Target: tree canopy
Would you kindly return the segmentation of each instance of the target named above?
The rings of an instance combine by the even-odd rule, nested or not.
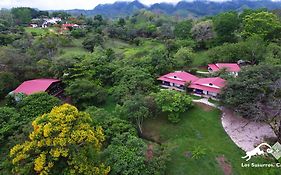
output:
[[[280,94],[281,90],[281,82],[280,78],[281,74],[281,66],[262,65],[258,65],[260,66],[255,66],[245,69],[240,73],[238,78],[234,78],[229,80],[226,87],[223,92],[221,96],[223,104],[233,109],[241,115],[246,118],[256,121],[265,121],[272,124],[273,128],[276,132],[280,141],[281,132],[280,128],[275,126],[280,126],[281,117],[280,119],[281,110],[280,106],[281,98]]]
[[[247,38],[248,37],[254,36],[256,35],[266,40],[271,40],[275,39],[280,38],[281,26],[281,24],[279,20],[275,14],[268,12],[266,12],[262,11],[264,12],[254,13],[250,14],[244,17],[243,22],[243,28],[242,35]]]
[[[111,170],[103,164],[98,163],[98,154],[105,138],[101,127],[97,126],[94,129],[91,125],[91,118],[88,113],[80,112],[74,107],[67,104],[53,108],[51,112],[38,117],[32,122],[33,130],[29,136],[29,140],[15,146],[11,149],[10,154],[14,167],[13,172],[19,174],[28,174],[32,173],[45,174],[58,174],[62,173],[75,174],[95,174],[99,175],[106,174]]]
[[[184,113],[185,112],[191,107],[192,107],[192,98],[187,95],[186,94],[174,91],[167,90],[163,90],[157,93],[151,95],[154,96],[156,103],[162,111],[162,112],[167,113],[168,117],[169,120],[174,123],[178,123],[180,120],[180,114]]]

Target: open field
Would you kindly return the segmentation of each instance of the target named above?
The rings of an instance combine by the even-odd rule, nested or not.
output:
[[[46,29],[42,28],[36,28],[26,27],[25,30],[26,32],[31,33],[36,33],[36,35],[43,35],[49,32],[51,29],[47,28]]]

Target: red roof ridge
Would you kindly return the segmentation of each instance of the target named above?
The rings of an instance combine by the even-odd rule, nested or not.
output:
[[[240,70],[240,66],[236,63],[214,63],[212,64],[208,64],[208,68],[209,66],[213,71],[217,71],[221,69],[225,68],[230,72],[239,72]]]
[[[61,81],[62,80],[55,79],[51,79],[44,78],[40,79],[36,79],[30,80],[25,81],[12,92],[17,93],[23,93],[29,95],[38,92],[45,92],[51,85],[53,83]]]

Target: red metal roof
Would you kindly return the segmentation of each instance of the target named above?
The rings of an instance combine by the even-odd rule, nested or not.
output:
[[[213,71],[217,71],[222,69],[225,68],[228,70],[226,71],[233,72],[239,72],[240,70],[240,68],[238,64],[234,63],[218,63],[214,64],[208,64],[208,67],[212,69]]]
[[[211,78],[201,78],[191,84],[189,87],[190,88],[203,90],[211,92],[219,93],[221,88],[223,88],[225,85],[226,81],[223,79],[219,77],[215,77]]]
[[[28,95],[39,92],[44,92],[50,87],[52,83],[58,82],[61,80],[53,79],[36,79],[34,80],[25,81],[12,92],[16,93],[23,93],[27,95]]]
[[[188,87],[190,88],[203,90],[211,92],[219,93],[221,88],[223,88],[225,85],[226,81],[223,79],[219,77],[205,78],[199,78],[189,73],[182,71],[175,71],[177,72],[170,73],[162,76],[157,79],[159,80],[177,84],[180,85],[185,85],[186,82],[191,82],[191,85]]]
[[[77,24],[62,24],[63,27],[68,27],[79,26]]]
[[[208,68],[211,68],[213,70],[211,71],[215,71],[214,72],[219,70],[219,68],[214,64],[208,64]]]
[[[158,80],[165,81],[178,84],[181,85],[183,85],[187,82],[193,82],[199,79],[199,78],[189,73],[182,71],[175,71],[177,72],[170,73],[162,76],[158,78]]]
[[[202,90],[205,91],[217,93],[220,93],[220,89],[218,88],[214,88],[206,86],[199,85],[195,84],[193,84],[189,86],[189,88]]]
[[[194,82],[193,84],[203,85],[207,85],[211,84],[216,86],[220,88],[224,87],[225,85],[226,80],[225,82],[225,80],[219,77],[213,77],[211,78],[201,78]]]

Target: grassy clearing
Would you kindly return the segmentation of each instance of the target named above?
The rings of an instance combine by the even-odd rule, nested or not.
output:
[[[124,47],[125,48],[133,47],[131,45],[123,41],[116,39],[109,39],[105,41],[104,46],[105,48],[109,48],[113,49],[116,53],[120,53],[123,52]]]
[[[224,175],[222,168],[215,159],[223,155],[233,169],[231,170],[234,175],[242,175],[269,174],[269,169],[263,168],[256,169],[250,168],[242,168],[240,164],[246,162],[241,158],[245,153],[235,145],[225,132],[221,124],[220,115],[220,111],[216,109],[206,110],[200,106],[194,105],[196,106],[182,116],[182,119],[180,123],[175,125],[169,123],[164,116],[152,119],[146,120],[144,124],[144,133],[145,137],[155,140],[168,146],[171,154],[171,161],[169,162],[166,174],[173,175],[202,175],[206,174],[211,175]],[[189,152],[193,153],[196,148],[206,153],[197,159],[186,156]],[[271,160],[252,158],[250,162],[261,163],[269,163]],[[271,169],[271,174],[277,174],[277,171]]]
[[[43,35],[51,31],[50,30],[49,28],[36,28],[26,27],[25,30],[26,32],[31,33],[36,33],[36,35]]]
[[[65,47],[61,48],[62,54],[63,56],[67,56],[70,55],[68,56],[77,55],[81,55],[89,53],[85,48],[84,50],[82,43],[84,39],[82,38],[80,39],[73,39],[72,44],[71,42],[71,47]]]
[[[125,59],[131,60],[131,61],[135,59],[145,58],[152,50],[153,47],[153,50],[162,49],[164,48],[164,45],[157,41],[148,39],[147,40],[143,40],[141,43],[141,46],[129,45],[124,45],[126,44],[120,45],[123,47],[118,51],[117,49],[116,53],[123,54]]]
[[[62,48],[62,55],[66,56],[68,55],[70,56],[83,54],[90,53],[84,49],[80,47],[64,47],[66,48]]]

